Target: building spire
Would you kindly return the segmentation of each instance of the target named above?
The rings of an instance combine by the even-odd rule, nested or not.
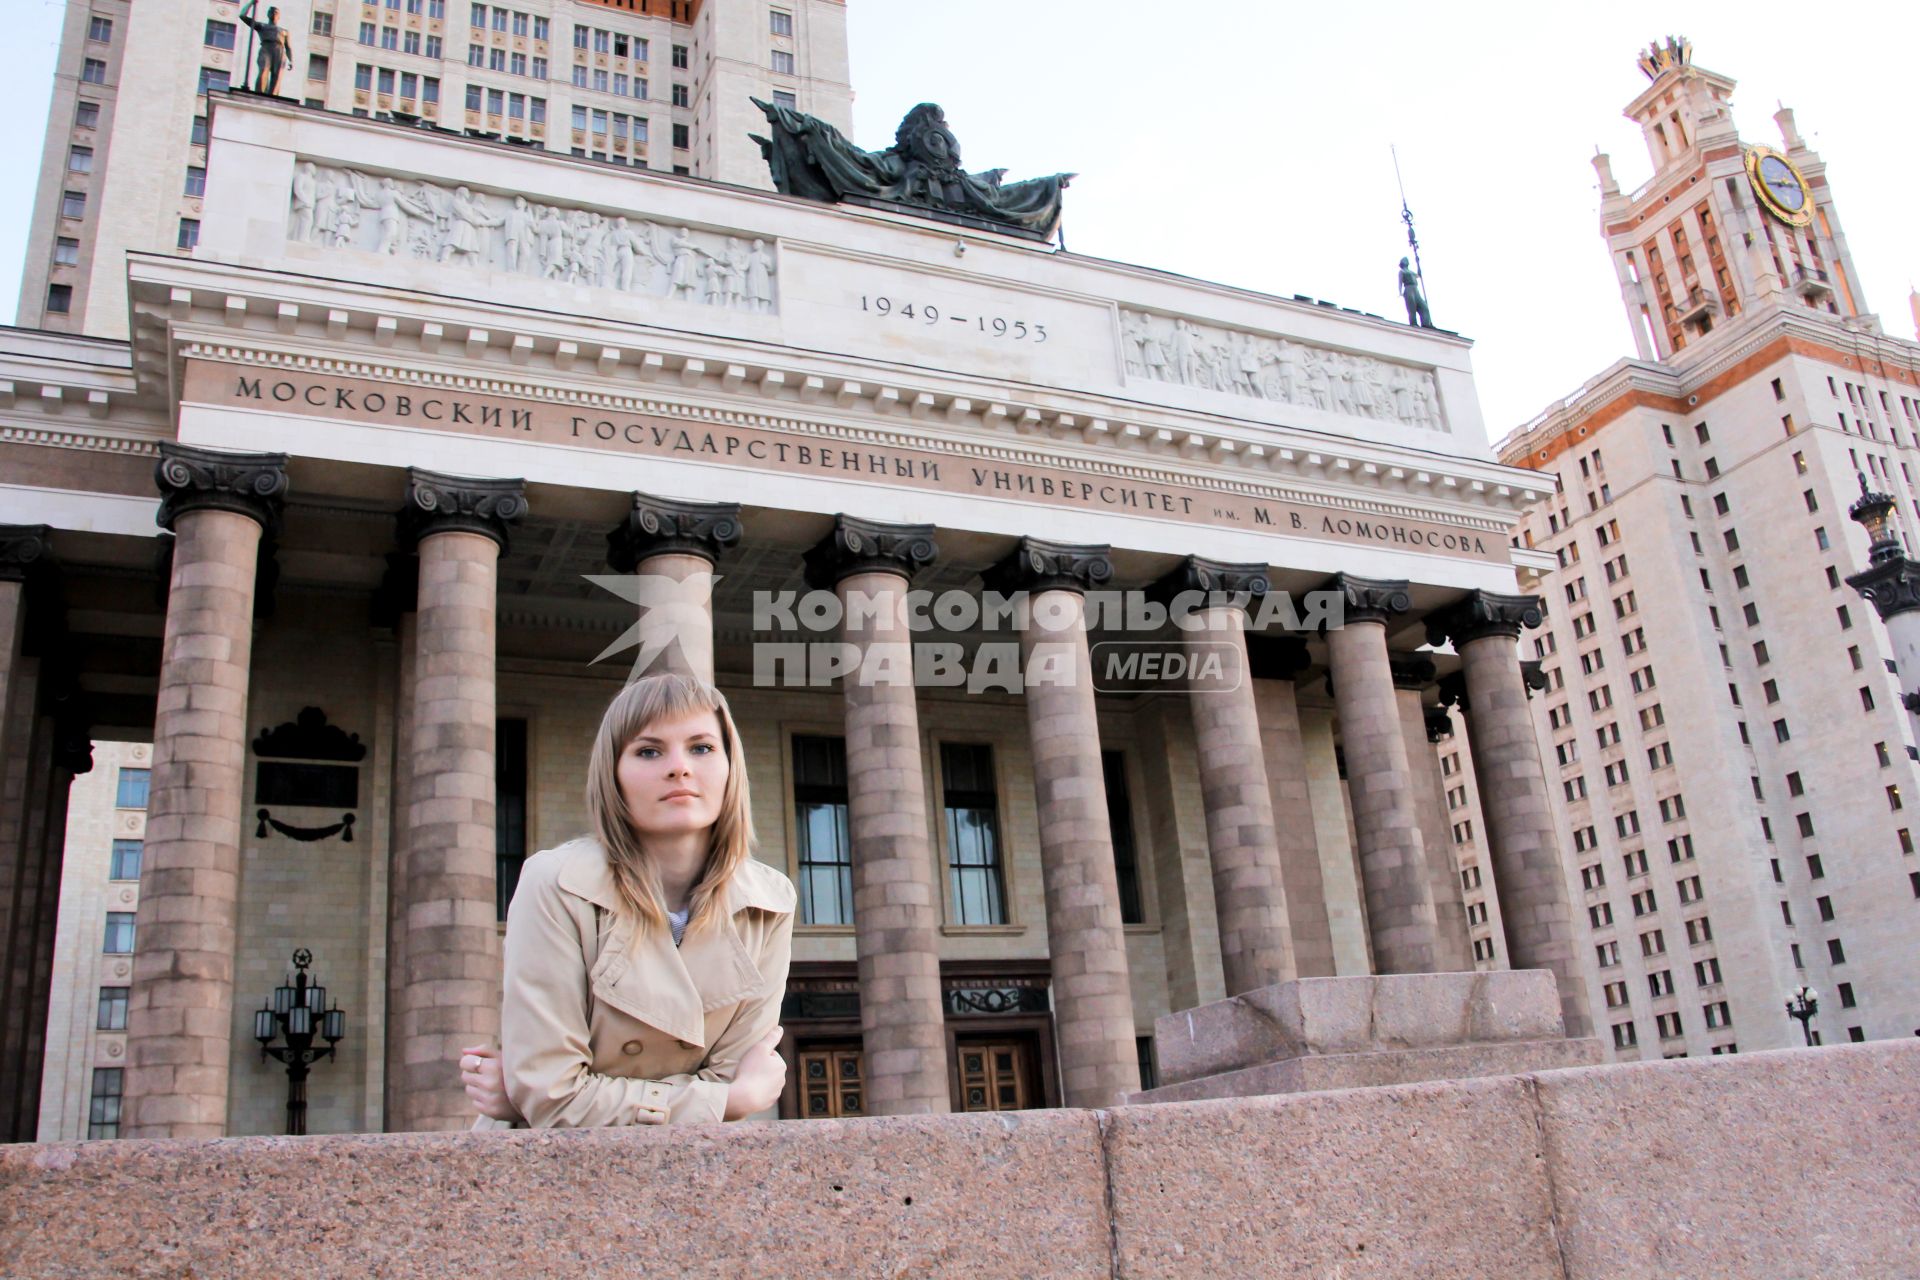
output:
[[[1691,66],[1692,45],[1686,38],[1668,35],[1664,43],[1656,42],[1650,44],[1646,52],[1639,55],[1638,65],[1650,81],[1656,80],[1668,71]]]

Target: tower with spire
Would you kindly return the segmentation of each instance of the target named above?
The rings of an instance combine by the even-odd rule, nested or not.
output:
[[[1735,80],[1694,65],[1691,42],[1671,35],[1640,53],[1637,64],[1649,83],[1626,107],[1625,115],[1640,125],[1652,166],[1652,176],[1634,192],[1622,191],[1606,153],[1593,157],[1603,197],[1601,219],[1640,358],[1667,359],[1724,323],[1765,305],[1804,307],[1877,329],[1854,270],[1822,161],[1799,134],[1792,110],[1782,105],[1774,117],[1781,138],[1778,146],[1741,140],[1731,113]]]

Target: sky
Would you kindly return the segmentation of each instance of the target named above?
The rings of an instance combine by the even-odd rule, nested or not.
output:
[[[1920,280],[1920,166],[1915,160],[1911,51],[1920,46],[1920,5],[1889,0],[1818,8],[1762,0],[1591,5],[1406,3],[1399,0],[1308,6],[1269,0],[848,0],[856,142],[878,150],[915,102],[941,102],[970,169],[1007,168],[1009,179],[1074,171],[1063,223],[1069,249],[1280,295],[1304,294],[1402,320],[1395,273],[1405,245],[1392,147],[1416,221],[1435,323],[1473,338],[1476,381],[1492,439],[1522,425],[1633,348],[1599,225],[1594,148],[1609,152],[1622,189],[1635,190],[1652,172],[1639,131],[1620,111],[1647,84],[1634,59],[1649,42],[1677,33],[1693,41],[1696,64],[1736,79],[1735,120],[1745,141],[1780,145],[1772,113],[1784,101],[1810,145],[1822,155],[1865,296],[1889,333],[1914,338],[1907,291]],[[9,18],[12,74],[0,79],[0,117],[14,122],[0,143],[0,311],[15,299],[64,0],[0,0]]]

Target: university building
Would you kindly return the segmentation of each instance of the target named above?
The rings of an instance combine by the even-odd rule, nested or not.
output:
[[[1444,684],[1467,709],[1448,725],[1475,767],[1483,891],[1501,908],[1504,960],[1554,972],[1569,1036],[1593,1027],[1521,660],[1551,551],[1513,545],[1516,523],[1552,486],[1491,458],[1463,338],[1307,299],[1282,299],[1059,251],[1044,239],[880,208],[856,208],[334,109],[217,90],[209,97],[205,197],[193,251],[125,239],[120,338],[26,326],[0,335],[4,574],[6,1006],[0,1012],[0,1090],[15,1138],[278,1133],[288,1081],[253,1040],[254,1014],[305,949],[347,1031],[309,1084],[310,1132],[464,1127],[456,1048],[498,1033],[500,922],[523,858],[583,832],[585,758],[603,707],[629,674],[637,581],[680,584],[678,658],[726,691],[744,735],[762,859],[794,878],[801,901],[784,1011],[789,1117],[1104,1104],[1153,1082],[1156,1017],[1290,978],[1473,968],[1438,759],[1427,745]],[[1162,657],[1216,657],[1229,678],[1201,692],[1110,659],[1143,643]],[[67,808],[149,767],[147,803],[59,838]],[[1131,628],[1113,603],[1213,592],[1186,627]],[[910,588],[934,603],[926,630],[841,606]],[[867,677],[910,642],[919,681],[859,678],[811,656],[823,640]],[[137,886],[100,867],[137,856]],[[1314,626],[1316,600],[1345,624]]]
[[[1626,108],[1644,131],[1653,173],[1638,189],[1624,192],[1601,154],[1602,221],[1637,350],[1499,444],[1502,461],[1553,477],[1552,492],[1523,515],[1518,544],[1554,557],[1541,586],[1549,621],[1525,646],[1542,670],[1533,708],[1579,936],[1578,950],[1600,1033],[1618,1058],[1713,1054],[1802,1044],[1802,1032],[1783,1007],[1803,984],[1818,993],[1811,1033],[1828,1043],[1920,1033],[1920,980],[1910,960],[1920,929],[1920,858],[1915,855],[1916,739],[1886,626],[1848,580],[1868,565],[1868,536],[1849,512],[1867,487],[1893,498],[1895,534],[1910,555],[1920,522],[1920,345],[1885,333],[1864,299],[1824,165],[1782,107],[1777,142],[1739,138],[1730,113],[1734,81],[1694,65],[1689,44],[1672,40],[1641,57],[1647,86]],[[1467,752],[1439,746],[1478,956],[1499,962],[1499,900],[1481,882],[1483,838]]]
[[[282,72],[277,94],[329,111],[404,121],[570,154],[768,189],[767,168],[748,135],[759,119],[752,97],[782,102],[848,130],[851,110],[844,0],[559,0],[497,5],[454,0],[283,0],[278,15],[296,56]],[[56,332],[126,338],[125,251],[191,253],[200,236],[206,193],[211,92],[254,83],[247,50],[260,46],[233,0],[78,0],[67,5],[18,311],[19,324]],[[251,17],[266,21],[265,2]]]

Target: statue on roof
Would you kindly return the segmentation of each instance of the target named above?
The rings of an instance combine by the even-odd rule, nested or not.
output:
[[[256,75],[252,88],[257,94],[276,96],[281,73],[293,60],[289,31],[279,23],[279,8],[270,6],[264,23],[252,16],[257,10],[258,0],[249,0],[238,16],[261,41],[256,57]]]
[[[938,218],[1046,238],[1052,236],[1061,214],[1062,194],[1074,174],[1059,174],[1004,184],[1004,168],[968,174],[961,166],[960,147],[938,104],[916,105],[901,122],[892,147],[875,153],[859,149],[830,124],[790,108],[754,98],[772,126],[771,137],[752,135],[766,157],[776,189],[783,193],[821,201],[900,206]]]

